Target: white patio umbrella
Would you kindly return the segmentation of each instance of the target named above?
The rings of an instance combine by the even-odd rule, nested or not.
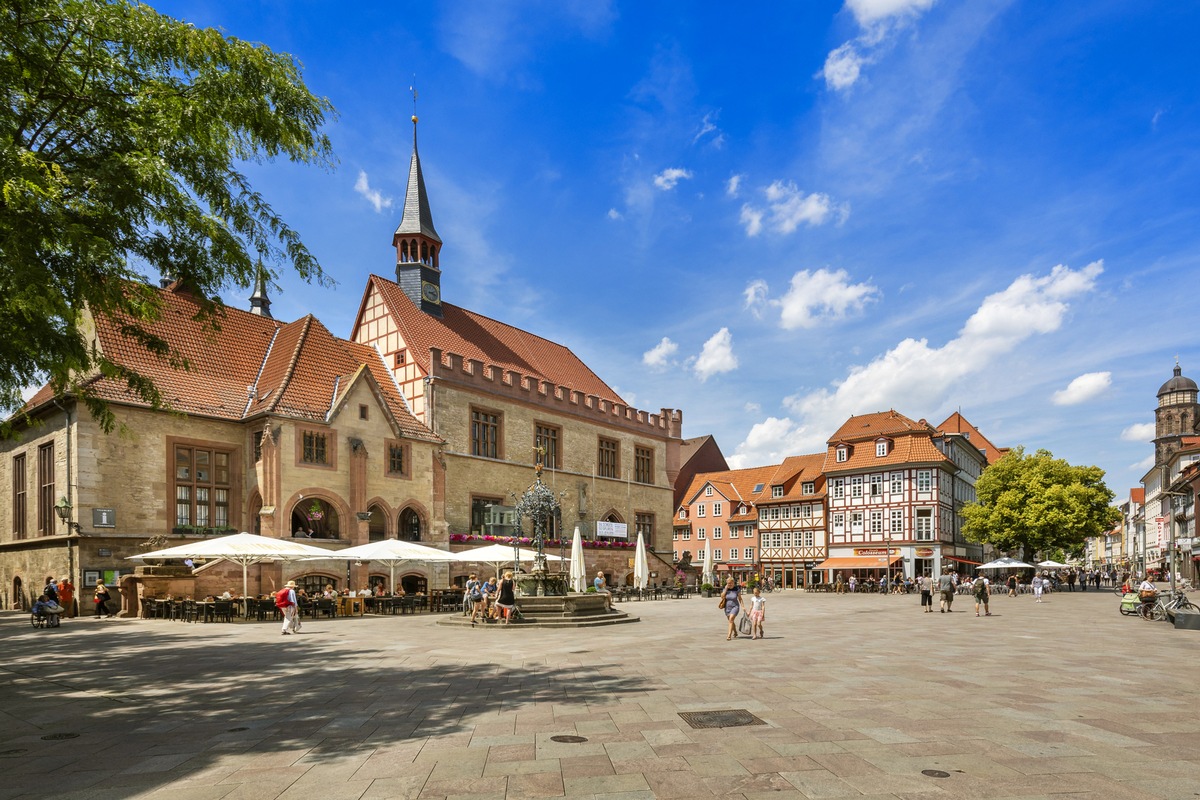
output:
[[[392,592],[396,592],[395,579],[395,569],[397,564],[411,561],[442,562],[456,561],[455,555],[449,551],[410,542],[393,539],[389,539],[356,546],[322,556],[328,559],[369,561],[388,564],[390,569],[390,580],[389,587]],[[318,560],[317,556],[311,560]]]
[[[637,545],[634,564],[634,585],[640,590],[646,589],[649,579],[649,569],[647,556],[643,533],[639,532],[637,539]]]
[[[578,526],[575,526],[570,557],[570,566],[569,579],[571,590],[575,592],[584,592],[586,588],[587,572],[583,551],[581,534]]]
[[[999,559],[979,565],[977,569],[995,569],[1018,568],[1032,568],[1032,565],[1014,558],[1008,557],[1004,557]]]
[[[523,548],[515,548],[509,545],[501,544],[494,544],[453,553],[455,561],[490,564],[498,573],[502,564],[511,564],[517,561],[523,563],[536,561],[537,551]],[[545,553],[545,558],[549,561],[563,561],[561,557]]]
[[[713,583],[713,557],[711,545],[711,540],[706,540],[706,544],[702,564],[702,583]]]
[[[1070,565],[1051,560],[1046,560],[1044,561],[1038,562],[1037,566],[1044,568],[1068,568]]]
[[[245,532],[214,538],[132,556],[127,559],[140,561],[175,559],[224,559],[243,565],[243,603],[248,592],[248,565],[268,561],[298,561],[315,557],[330,558],[341,557],[338,553],[298,542],[261,536]]]

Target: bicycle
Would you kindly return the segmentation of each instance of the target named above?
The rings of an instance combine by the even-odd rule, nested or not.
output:
[[[1188,600],[1186,593],[1181,590],[1177,590],[1164,599],[1164,595],[1160,593],[1151,601],[1143,602],[1138,611],[1139,616],[1148,621],[1165,621],[1169,618],[1169,614],[1176,611],[1200,612],[1200,607]]]

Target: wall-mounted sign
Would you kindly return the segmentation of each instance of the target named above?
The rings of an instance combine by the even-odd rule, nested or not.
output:
[[[115,515],[115,510],[111,508],[92,508],[93,521],[91,525],[95,528],[112,528],[116,526]]]
[[[601,521],[596,522],[596,534],[597,538],[615,538],[628,539],[627,526],[625,523],[620,523]]]
[[[855,556],[885,556],[889,555],[889,548],[869,548],[855,548],[854,551]],[[899,555],[899,548],[891,548],[891,554]]]
[[[933,548],[925,547],[920,547],[915,549],[915,553],[916,557],[921,558],[929,558],[933,556],[934,552]]]
[[[111,557],[112,553],[111,549],[104,548],[100,548],[97,552],[98,552],[98,556],[103,557]]]

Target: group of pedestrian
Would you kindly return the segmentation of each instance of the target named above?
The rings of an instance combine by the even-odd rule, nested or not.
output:
[[[76,588],[68,576],[57,579],[52,575],[46,577],[45,585],[34,606],[34,614],[38,608],[44,609],[57,608],[58,610],[52,613],[68,618],[74,618],[77,614],[75,594]],[[111,593],[102,579],[97,581],[93,596],[94,615],[97,620],[116,616],[108,606],[111,599]]]
[[[464,613],[470,613],[470,621],[473,628],[482,617],[483,622],[495,621],[505,625],[511,623],[515,606],[515,580],[511,571],[505,571],[501,580],[494,576],[482,582],[475,573],[470,573],[465,587],[464,600]]]
[[[718,605],[726,617],[728,625],[727,641],[740,637],[737,628],[738,618],[742,611],[742,590],[733,577],[729,577],[721,592]],[[766,600],[762,596],[761,587],[755,586],[749,599],[748,615],[750,622],[749,639],[764,639],[764,627]]]

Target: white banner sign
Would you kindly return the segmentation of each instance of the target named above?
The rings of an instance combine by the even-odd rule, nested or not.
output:
[[[628,539],[627,526],[625,523],[621,523],[598,521],[596,524],[596,537]]]

